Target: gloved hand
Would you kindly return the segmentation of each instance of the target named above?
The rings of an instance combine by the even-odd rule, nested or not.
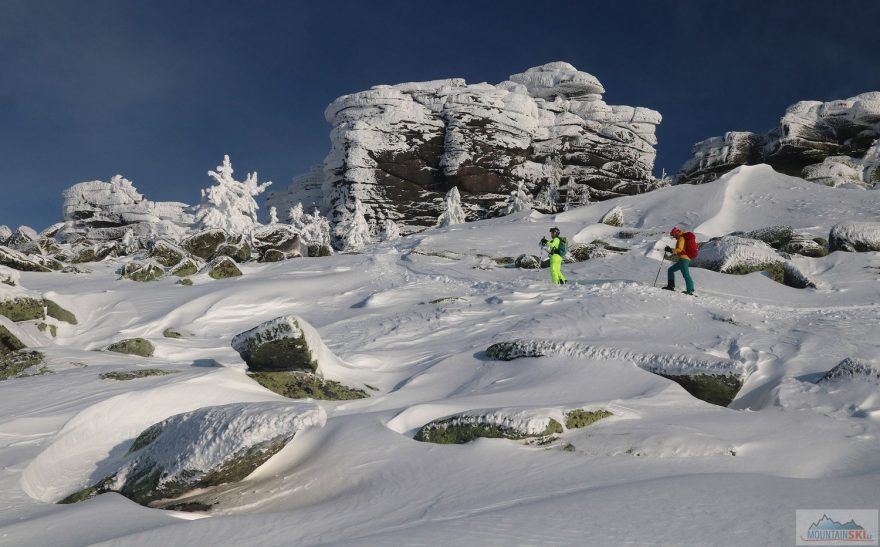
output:
[[[671,247],[667,246],[664,247],[664,252],[668,254],[671,254],[673,250]]]
[[[543,238],[542,238],[540,242],[541,246],[545,246],[548,242],[548,241],[545,237]]]

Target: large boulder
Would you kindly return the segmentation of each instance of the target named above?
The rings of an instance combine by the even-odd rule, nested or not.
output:
[[[479,438],[502,438],[516,440],[549,436],[563,433],[561,413],[542,409],[535,410],[499,409],[494,411],[484,412],[467,412],[432,421],[420,428],[414,437],[416,441],[444,444],[463,444]]]
[[[300,371],[315,372],[318,367],[317,359],[307,341],[297,316],[281,316],[237,335],[233,338],[231,344],[253,372],[272,371]]]
[[[237,266],[234,260],[227,256],[218,256],[205,267],[204,269],[212,279],[223,279],[241,276],[243,275],[241,271]]]
[[[43,299],[26,296],[4,297],[0,291],[0,315],[7,317],[14,322],[18,322],[39,319],[45,319],[46,315]]]
[[[684,164],[675,178],[675,183],[699,184],[712,181],[741,165],[768,164],[780,172],[830,186],[873,187],[880,179],[880,92],[868,92],[846,99],[826,102],[814,101],[801,101],[789,107],[775,128],[765,134],[734,132],[702,141],[694,146],[692,159]]]
[[[298,257],[307,255],[308,251],[307,246],[303,244],[299,232],[293,227],[289,225],[276,223],[260,227],[252,234],[255,249],[263,256],[270,250],[278,251],[282,253],[287,257]]]
[[[327,203],[331,222],[335,225],[352,216],[360,205],[371,233],[380,233],[385,220],[395,221],[404,235],[434,225],[444,206],[444,195],[457,186],[468,221],[507,213],[506,200],[521,180],[532,197],[540,196],[538,209],[552,211],[618,196],[635,194],[656,188],[660,184],[651,174],[655,156],[655,129],[662,117],[648,108],[608,105],[601,99],[604,89],[595,77],[566,63],[556,62],[533,68],[498,84],[468,84],[461,78],[380,86],[336,99],[326,108],[325,117],[332,126],[331,149],[325,161],[322,184],[315,180],[272,195],[273,204]]]
[[[829,234],[829,251],[865,252],[880,251],[880,222],[841,222],[832,227]]]
[[[155,242],[149,252],[149,256],[159,263],[166,267],[173,267],[182,261],[187,255],[186,251],[175,243],[165,240],[160,240]]]
[[[161,264],[151,259],[141,262],[136,261],[127,263],[120,268],[119,273],[122,277],[133,281],[142,282],[156,281],[165,275],[165,271]]]
[[[218,249],[222,245],[226,244],[228,239],[228,235],[225,230],[217,228],[206,229],[191,235],[181,242],[181,247],[191,254],[203,260],[210,260],[215,256]]]
[[[239,403],[202,408],[168,418],[144,430],[132,443],[123,462],[115,471],[91,486],[65,498],[59,503],[72,503],[85,500],[104,492],[117,492],[142,505],[154,504],[160,500],[179,497],[190,492],[242,480],[288,444],[299,433],[312,427],[323,427],[327,415],[318,405],[308,403],[266,402],[262,403]]]
[[[782,282],[784,258],[778,254],[774,249],[762,241],[729,235],[711,240],[700,245],[699,256],[690,262],[692,266],[732,274],[745,274],[757,271],[768,271],[775,280]]]
[[[8,247],[0,246],[0,265],[21,271],[44,272],[59,270],[63,269],[63,264],[54,259],[38,255],[26,255]]]

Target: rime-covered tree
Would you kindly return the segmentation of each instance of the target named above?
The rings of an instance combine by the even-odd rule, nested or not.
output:
[[[531,197],[525,188],[522,179],[518,183],[516,190],[512,191],[507,201],[506,215],[523,211],[527,211],[532,209],[532,201]]]
[[[384,241],[392,241],[400,239],[401,235],[399,227],[394,221],[390,219],[386,219],[383,224],[382,235]]]
[[[319,210],[316,207],[311,214],[299,216],[299,226],[296,227],[300,231],[302,239],[308,244],[317,244],[331,248],[330,226],[329,222],[326,218],[322,216]],[[302,208],[300,203],[300,213]]]
[[[588,186],[577,183],[570,178],[567,185],[565,210],[569,210],[586,205],[590,203],[590,191]]]
[[[457,187],[453,187],[445,196],[444,212],[438,218],[436,226],[441,227],[445,227],[457,224],[461,224],[465,222],[465,214],[462,208],[460,194]]]
[[[306,221],[303,205],[300,201],[293,207],[289,209],[287,217],[287,222],[298,230],[302,230],[302,229]]]
[[[352,195],[347,188],[343,188],[344,194],[341,194],[343,205],[338,205],[334,211],[335,224],[333,230],[333,237],[337,248],[343,251],[356,251],[362,249],[373,241],[369,225],[366,220],[363,204],[356,196]]]
[[[237,234],[249,233],[259,225],[257,218],[258,206],[254,198],[266,190],[272,182],[257,183],[257,172],[249,174],[243,183],[233,179],[233,170],[229,156],[225,154],[223,164],[208,173],[214,180],[214,185],[201,191],[202,200],[195,210],[196,225],[200,228],[221,228],[230,233]]]
[[[276,224],[279,222],[276,207],[272,206],[274,207],[270,207],[269,214],[269,223],[272,224]]]
[[[542,170],[546,179],[546,181],[533,201],[533,207],[542,211],[550,213],[557,212],[560,198],[559,191],[559,187],[562,175],[562,165],[561,160],[557,155],[546,159]]]

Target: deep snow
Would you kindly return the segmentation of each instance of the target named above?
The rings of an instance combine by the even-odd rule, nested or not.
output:
[[[526,212],[498,219],[434,229],[352,254],[243,265],[243,277],[217,281],[200,274],[192,287],[175,286],[173,278],[145,284],[116,279],[114,262],[93,264],[91,274],[19,273],[20,286],[48,297],[76,314],[79,325],[58,324],[58,337],[42,346],[51,374],[0,381],[0,545],[296,545],[300,544],[635,545],[778,545],[794,543],[796,509],[877,509],[880,500],[880,385],[866,380],[815,381],[847,357],[875,363],[880,359],[879,253],[833,253],[823,258],[793,258],[798,267],[819,282],[819,290],[786,288],[758,272],[739,277],[693,268],[699,299],[651,287],[672,225],[695,230],[701,239],[778,224],[823,238],[838,221],[877,221],[880,193],[820,186],[758,166],[739,169],[704,186],[675,186],[549,216]],[[369,399],[340,402],[314,401],[326,414],[326,425],[306,430],[242,482],[219,488],[209,513],[183,513],[144,508],[114,493],[71,506],[52,503],[100,478],[116,452],[147,427],[173,415],[212,405],[286,400],[249,380],[231,337],[284,314],[307,320],[332,379],[378,388]],[[411,439],[422,424],[458,413],[506,411],[531,420],[574,408],[606,408],[615,414],[584,429],[566,431],[557,442],[545,447],[501,439],[481,439],[465,445],[432,445]],[[538,253],[538,240],[555,224],[575,243],[603,239],[632,248],[629,252],[562,267],[571,284],[551,286],[548,271],[501,267],[485,258]],[[687,361],[728,364],[747,374],[743,389],[728,409],[703,403],[674,383],[639,367],[639,358],[670,364]],[[571,348],[594,349],[494,362],[483,353],[491,344],[515,339],[550,341]],[[93,351],[132,336],[148,338],[157,346],[152,359]],[[163,368],[175,374],[121,382],[99,379],[99,373],[140,368]],[[614,205],[623,209],[623,228],[596,223]],[[161,336],[168,327],[183,334],[179,340]]]

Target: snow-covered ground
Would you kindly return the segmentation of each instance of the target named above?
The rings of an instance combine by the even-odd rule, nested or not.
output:
[[[880,254],[835,252],[823,258],[794,257],[793,262],[820,287],[800,290],[778,284],[759,272],[738,277],[694,268],[698,299],[652,287],[669,229],[675,225],[696,231],[700,239],[780,224],[823,238],[838,221],[877,222],[880,192],[823,187],[759,167],[740,168],[716,182],[700,186],[676,186],[550,216],[528,213],[431,230],[352,254],[241,266],[244,276],[220,281],[196,275],[194,287],[176,286],[172,278],[144,284],[118,279],[113,262],[91,264],[92,274],[19,273],[19,284],[77,314],[78,325],[60,324],[56,338],[43,348],[50,373],[0,381],[0,545],[779,545],[794,544],[796,509],[876,509],[880,504],[880,383],[869,378],[815,382],[846,357],[878,365],[880,357]],[[107,475],[107,467],[142,430],[171,416],[214,405],[281,402],[302,406],[262,388],[245,374],[246,367],[230,343],[233,336],[284,314],[301,317],[316,330],[334,364],[325,375],[351,385],[377,388],[367,400],[308,402],[323,414],[244,481],[218,488],[210,512],[188,513],[146,508],[112,492],[70,506],[53,503]],[[460,413],[547,417],[575,408],[610,410],[614,415],[583,429],[567,430],[547,446],[503,439],[481,439],[457,446],[417,442],[412,437],[427,422]],[[569,285],[551,286],[548,271],[500,266],[488,258],[538,252],[538,241],[555,224],[575,243],[604,239],[631,250],[562,267]],[[674,368],[679,362],[723,363],[745,373],[745,385],[728,409],[697,400],[677,384],[645,370],[643,360]],[[497,362],[484,353],[491,344],[515,340],[538,341],[564,350],[542,356]],[[157,346],[152,358],[93,351],[133,336],[147,338]],[[99,378],[101,372],[159,368],[174,374],[123,381]],[[623,209],[622,229],[596,223],[615,204]],[[182,338],[164,338],[165,328],[182,333]]]

